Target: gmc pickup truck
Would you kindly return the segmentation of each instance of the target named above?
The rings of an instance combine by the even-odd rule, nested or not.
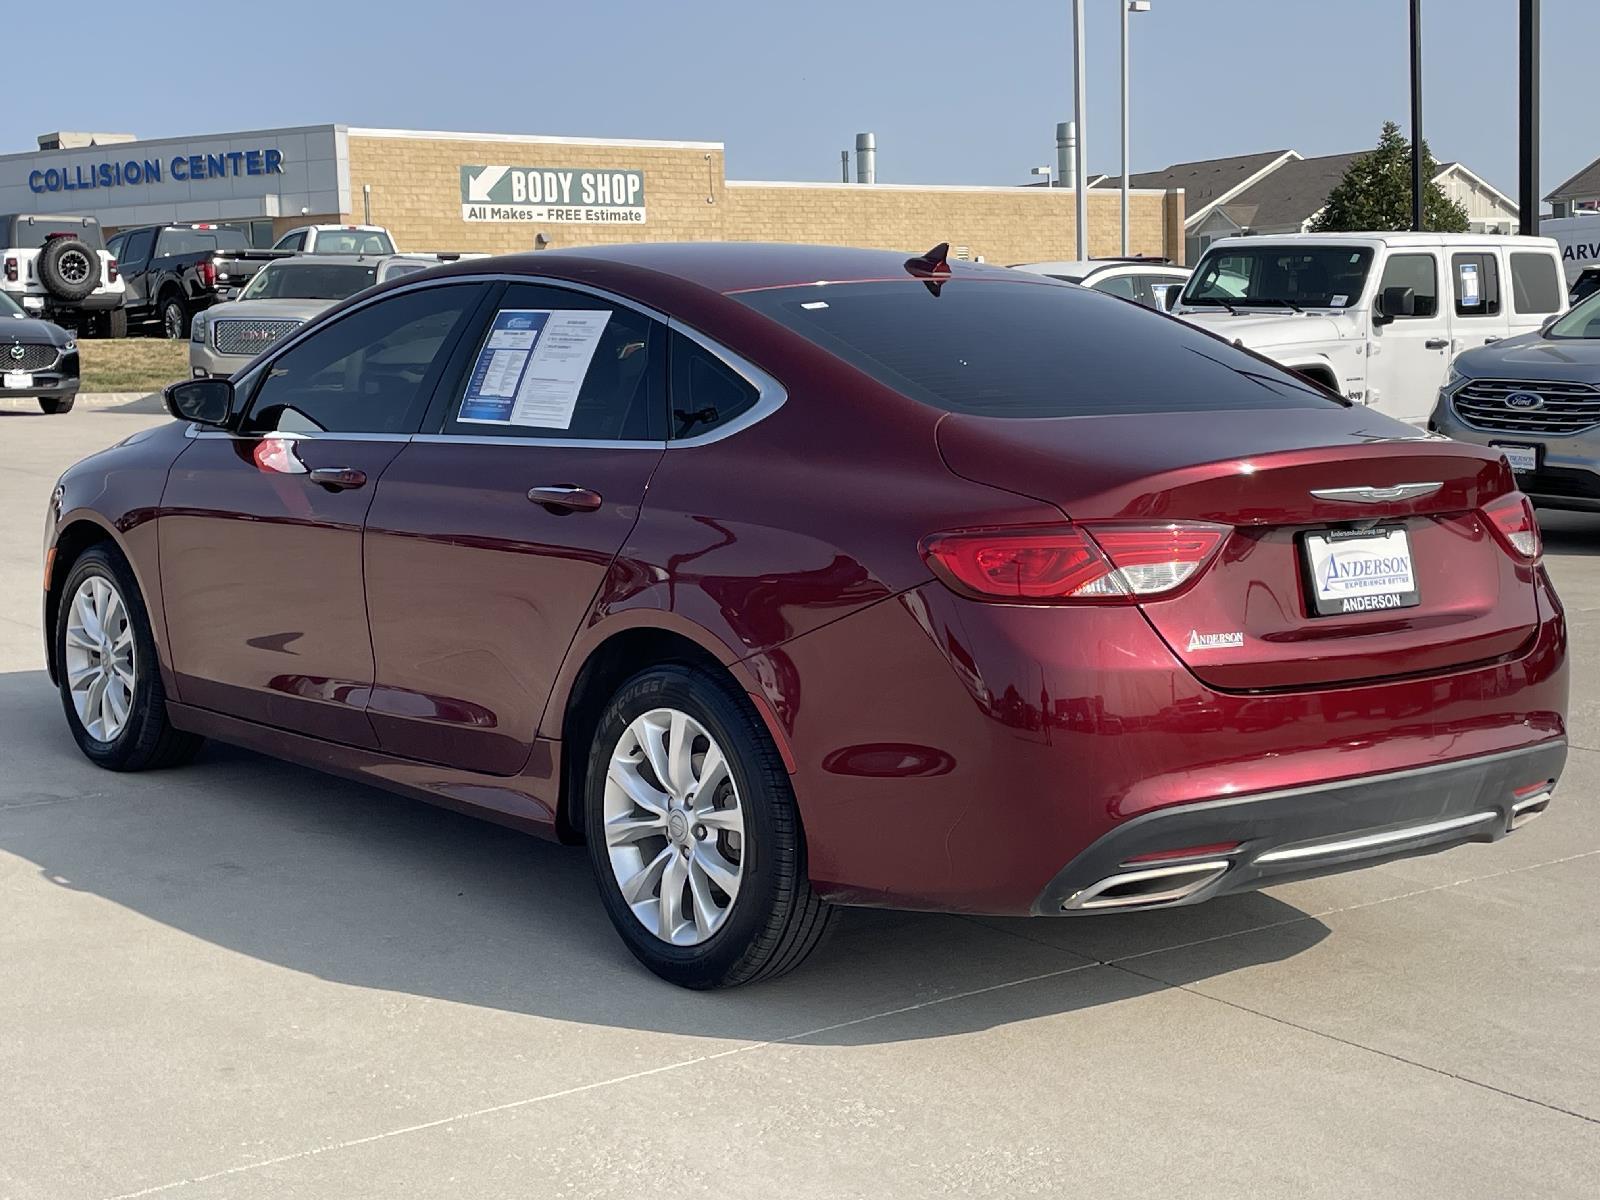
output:
[[[242,287],[265,263],[288,255],[287,251],[252,249],[242,230],[210,224],[172,224],[125,229],[108,243],[125,282],[127,318],[130,325],[158,322],[167,339],[186,339],[193,315]]]

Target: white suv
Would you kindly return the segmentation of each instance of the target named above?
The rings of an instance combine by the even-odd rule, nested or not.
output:
[[[1015,265],[1015,269],[1046,276],[1117,296],[1153,308],[1166,308],[1169,291],[1180,290],[1189,277],[1189,269],[1172,264],[1167,259],[1138,256],[1125,258],[1108,258],[1079,261],[1050,261]]]
[[[123,282],[119,277],[115,260],[106,250],[100,225],[95,217],[15,214],[0,216],[0,262],[4,262],[0,288],[30,314],[76,330],[82,335],[121,336],[127,333]]]
[[[1290,368],[1357,402],[1414,424],[1425,424],[1456,354],[1533,330],[1568,307],[1559,247],[1553,239],[1490,235],[1375,232],[1227,238],[1210,244],[1172,308],[1174,314]]]

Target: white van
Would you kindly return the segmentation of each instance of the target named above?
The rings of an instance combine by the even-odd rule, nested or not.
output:
[[[1591,213],[1572,217],[1540,221],[1540,235],[1554,238],[1561,249],[1568,285],[1575,283],[1579,275],[1587,268],[1600,265],[1600,214]]]
[[[1373,232],[1227,238],[1210,244],[1172,310],[1176,315],[1264,355],[1360,403],[1415,424],[1425,424],[1456,353],[1536,329],[1567,306],[1560,251],[1554,239],[1493,235]]]

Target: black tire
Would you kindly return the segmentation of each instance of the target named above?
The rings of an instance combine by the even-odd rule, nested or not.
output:
[[[189,337],[191,317],[187,305],[178,293],[169,293],[162,298],[159,308],[162,335],[169,340],[180,340]]]
[[[64,414],[72,410],[77,397],[75,393],[64,397],[39,397],[39,405],[44,413],[50,415]]]
[[[806,869],[804,840],[789,777],[769,735],[747,699],[731,683],[689,666],[663,665],[643,671],[622,685],[601,716],[589,751],[585,783],[585,833],[604,906],[623,941],[642,964],[669,983],[696,990],[730,987],[780,976],[799,966],[821,944],[836,911],[812,891]],[[604,831],[604,790],[611,753],[635,717],[656,708],[675,708],[695,718],[723,749],[746,819],[740,855],[743,871],[737,894],[720,928],[698,945],[678,946],[657,937],[634,916],[611,868]]]
[[[124,338],[128,335],[128,315],[126,309],[121,306],[104,314],[102,324],[97,320],[95,337]]]
[[[118,771],[135,771],[179,765],[191,759],[204,740],[171,726],[148,616],[132,571],[118,550],[106,543],[91,546],[71,566],[60,594],[53,637],[60,695],[71,732],[85,756],[101,767]],[[66,641],[72,599],[91,575],[109,579],[121,597],[134,642],[134,684],[128,718],[118,734],[107,742],[90,735],[76,711],[68,680]]]
[[[79,301],[90,295],[99,284],[101,271],[99,253],[92,247],[77,237],[50,238],[38,256],[36,267],[40,281],[49,292],[64,301]]]

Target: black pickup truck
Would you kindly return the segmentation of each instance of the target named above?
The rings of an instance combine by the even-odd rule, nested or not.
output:
[[[221,299],[224,293],[234,294],[267,262],[286,256],[291,252],[251,248],[242,230],[211,224],[170,224],[123,229],[108,244],[126,286],[126,307],[129,325],[159,322],[163,334],[170,339],[187,338],[193,315]]]

